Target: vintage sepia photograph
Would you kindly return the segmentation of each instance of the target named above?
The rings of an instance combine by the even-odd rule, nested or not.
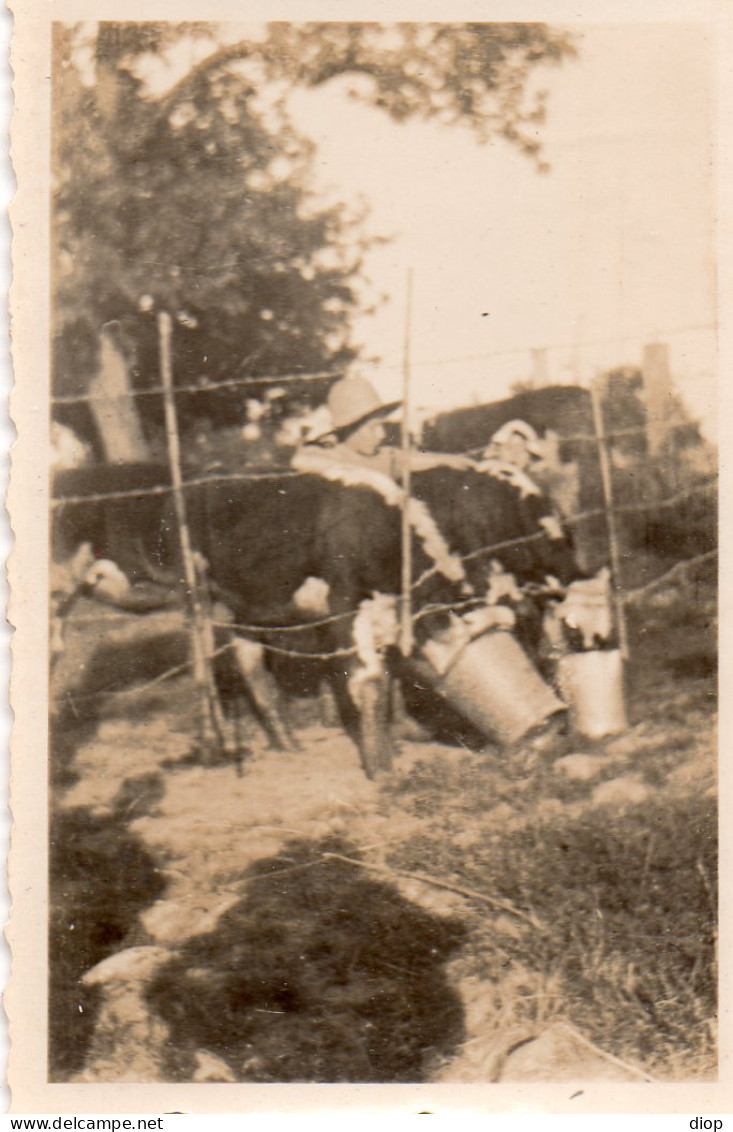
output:
[[[48,370],[34,471],[45,481],[48,582],[48,762],[46,1067],[35,1067],[49,1085],[564,1085],[647,1086],[718,1081],[717,507],[716,36],[707,22],[171,21],[88,18],[49,21]]]

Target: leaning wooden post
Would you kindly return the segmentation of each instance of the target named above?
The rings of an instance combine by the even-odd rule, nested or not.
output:
[[[198,584],[187,516],[181,467],[180,444],[173,383],[171,352],[172,322],[168,312],[159,312],[158,319],[160,368],[163,391],[167,448],[188,605],[193,657],[193,675],[198,694],[199,721],[199,737],[203,753],[207,751],[213,723],[214,739],[221,742],[222,737],[217,724],[217,714],[211,698],[212,688],[209,675],[206,642],[206,622]]]
[[[414,639],[411,610],[412,562],[412,536],[410,520],[411,466],[410,403],[410,344],[412,313],[412,268],[407,272],[405,335],[404,339],[403,362],[401,440],[403,502],[401,517],[401,593],[400,616],[400,650],[403,656],[411,655],[414,645]]]
[[[627,660],[629,655],[628,636],[625,609],[620,590],[621,566],[620,542],[613,497],[612,467],[609,438],[605,430],[601,397],[601,376],[597,375],[591,382],[590,390],[595,433],[598,445],[600,466],[604,500],[604,507],[608,532],[611,563],[613,601],[622,659]]]

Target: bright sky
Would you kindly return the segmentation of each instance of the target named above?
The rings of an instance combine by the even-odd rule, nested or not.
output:
[[[385,397],[400,395],[407,268],[413,268],[412,348],[414,404],[429,407],[502,397],[514,382],[539,374],[550,380],[587,382],[598,369],[639,362],[644,341],[667,340],[677,389],[711,436],[715,434],[715,180],[712,165],[715,137],[715,55],[709,25],[673,23],[635,24],[575,25],[579,59],[539,74],[540,85],[549,91],[548,120],[542,131],[550,172],[540,176],[529,160],[502,142],[481,146],[467,129],[414,122],[398,124],[379,111],[348,98],[346,78],[313,91],[293,90],[287,102],[297,126],[317,143],[317,182],[326,199],[346,202],[365,201],[370,207],[369,231],[393,238],[367,255],[364,267],[376,293],[388,296],[375,315],[357,319],[354,334],[369,356],[382,359],[371,375]],[[170,66],[150,63],[145,74],[153,87],[165,88],[211,47],[183,42],[171,55]],[[225,41],[264,34],[264,26],[227,24],[219,30]],[[533,359],[531,350],[559,347]]]
[[[567,348],[547,352],[547,371],[552,380],[588,380],[599,367],[638,362],[643,341],[668,339],[677,387],[711,433],[715,412],[713,324],[715,320],[713,131],[715,119],[713,46],[702,24],[585,26],[578,60],[545,72],[541,83],[551,92],[544,135],[551,172],[539,176],[529,161],[502,143],[481,147],[467,130],[422,123],[398,124],[347,97],[341,81],[315,91],[297,91],[289,101],[295,122],[316,141],[319,182],[337,200],[367,199],[371,208],[370,231],[395,237],[367,257],[366,272],[389,300],[374,316],[357,322],[357,338],[383,361],[374,374],[384,395],[398,392],[405,319],[406,269],[414,271],[412,352],[415,402],[427,406],[501,397],[512,382],[532,373],[530,348],[567,344]],[[520,349],[502,357],[450,361]]]

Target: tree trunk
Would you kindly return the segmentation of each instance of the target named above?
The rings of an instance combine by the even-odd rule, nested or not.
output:
[[[124,463],[149,460],[150,456],[147,443],[143,434],[134,398],[130,395],[132,387],[126,363],[111,329],[105,328],[101,331],[99,369],[90,387],[91,399],[89,403],[102,441],[106,458],[111,463]]]

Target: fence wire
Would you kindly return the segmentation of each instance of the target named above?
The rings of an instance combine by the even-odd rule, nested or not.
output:
[[[667,585],[674,580],[680,579],[684,581],[693,568],[703,563],[711,561],[718,556],[718,550],[714,549],[688,559],[683,560],[675,564],[663,574],[643,585],[630,590],[621,591],[621,600],[625,603],[631,604],[662,586]]]
[[[184,489],[201,487],[219,483],[252,482],[298,478],[316,474],[305,470],[284,468],[271,470],[266,469],[247,472],[219,473],[184,480],[183,485]],[[54,497],[50,501],[51,508],[56,509],[60,507],[118,499],[152,497],[173,493],[172,485],[161,484],[148,487]],[[644,509],[671,505],[683,499],[687,495],[696,493],[714,485],[718,480],[714,477],[684,492],[678,493],[666,500],[647,504],[617,505],[613,510],[626,509]],[[594,516],[597,512],[583,512],[567,518],[568,522]],[[601,509],[600,514],[606,514],[605,509]]]
[[[239,387],[286,384],[302,382],[317,382],[346,376],[346,370],[324,370],[304,373],[250,375],[205,383],[201,381],[176,387],[175,394],[198,394]],[[623,342],[641,341],[639,334],[617,338],[598,338],[583,342],[549,344],[525,347],[514,347],[503,350],[447,358],[418,360],[411,362],[413,366],[422,368],[509,357],[530,355],[534,352],[556,352],[570,349],[576,351],[603,345],[617,345]],[[163,395],[163,385],[155,385],[142,389],[120,391],[112,398],[102,393],[93,393],[62,395],[52,395],[51,404],[72,404],[87,401],[102,401]],[[661,332],[657,336],[658,340],[702,331],[713,333],[717,331],[716,324],[706,323],[683,326]],[[365,366],[372,365],[383,370],[401,369],[402,363],[364,361],[359,364]],[[239,363],[240,367],[254,359],[250,357]]]
[[[232,388],[296,383],[301,382],[322,382],[329,379],[338,379],[346,376],[346,371],[321,371],[323,372],[299,374],[295,373],[278,376],[268,375],[226,379],[207,383],[199,382],[175,387],[174,394],[204,394]],[[113,401],[123,398],[143,398],[153,396],[163,396],[164,390],[162,385],[155,385],[143,389],[121,390],[112,397],[103,393],[90,392],[85,394],[55,395],[50,398],[52,404],[63,405],[74,404],[86,402]]]
[[[620,593],[621,600],[626,604],[631,604],[662,586],[678,580],[684,580],[694,568],[717,557],[719,551],[713,550],[676,563],[660,576],[643,585]],[[190,659],[168,669],[142,684],[123,689],[110,688],[91,693],[66,693],[71,702],[92,700],[107,697],[129,698],[143,695],[152,689],[190,670],[194,661]],[[358,652],[355,646],[319,652],[292,650],[258,641],[264,651],[299,660],[306,659],[330,661],[352,657]],[[212,621],[211,625],[232,631],[269,632],[286,632],[312,628],[354,616],[359,611],[353,610],[298,627],[284,626],[277,630],[239,623]],[[462,601],[449,603],[434,603],[413,614],[412,621],[416,623],[432,614],[440,612],[459,612],[481,603],[479,598],[469,598]],[[104,624],[112,621],[127,620],[135,614],[109,614],[111,615],[89,618],[70,618],[70,624]],[[208,654],[205,658],[208,664],[235,647],[236,642],[231,640]],[[518,587],[524,591],[533,587]]]
[[[717,557],[719,551],[713,550],[676,563],[661,575],[647,583],[631,590],[620,591],[619,596],[623,604],[631,604],[657,589],[679,579],[684,581],[694,568]],[[357,616],[358,607],[338,614],[293,626],[267,626],[229,621],[209,620],[212,627],[238,634],[253,634],[290,633],[307,631]],[[332,661],[352,657],[358,652],[355,646],[319,651],[288,649],[270,642],[257,640],[256,644],[266,652],[298,660]],[[139,695],[176,676],[181,675],[192,667],[191,659],[167,670],[146,683],[127,689],[110,689],[74,697],[78,699],[98,698],[106,695],[125,696]],[[483,603],[481,598],[471,597],[455,602],[431,603],[412,615],[413,625],[433,614],[443,612],[460,612]],[[92,617],[68,618],[71,625],[101,625],[122,621],[130,625],[132,617],[141,616],[132,612],[125,614],[109,614]],[[229,641],[206,656],[208,663],[235,647],[235,641]],[[507,544],[503,543],[483,548],[463,557],[463,559],[493,552]],[[524,593],[534,594],[538,591],[535,582],[517,587]],[[544,531],[527,537],[520,541],[527,542],[546,537]]]
[[[242,387],[335,380],[344,376],[343,371],[323,371],[319,373],[253,376],[179,386],[174,394],[201,394]],[[716,480],[712,478],[664,499],[641,503],[620,504],[579,512],[564,519],[566,525],[574,525],[591,518],[607,517],[610,511],[617,513],[653,511],[674,506],[715,486]],[[226,621],[210,620],[211,627],[242,635],[261,636],[306,632],[354,617],[359,609],[352,609],[315,620],[291,625],[275,626]],[[287,468],[265,469],[231,473],[223,472],[184,480],[183,488],[196,488],[222,483],[280,480],[312,474],[305,471]],[[53,498],[50,507],[57,508],[123,499],[135,499],[168,495],[174,490],[171,484],[159,484],[154,486]],[[616,590],[622,603],[631,604],[655,589],[678,578],[683,578],[698,564],[712,559],[718,551],[711,551],[676,564],[659,577],[632,590]],[[557,437],[560,443],[575,441],[601,444],[621,437],[646,434],[650,424],[662,422],[669,431],[695,426],[698,422],[670,423],[666,418],[653,417],[642,426],[607,431],[602,434],[581,433]],[[256,641],[264,651],[289,658],[328,661],[355,656],[355,646],[321,651],[291,649],[262,640]],[[191,660],[172,667],[144,684],[125,689],[110,689],[76,698],[139,695],[190,669],[193,664]],[[497,542],[459,556],[463,562],[548,538],[546,532],[542,531]],[[479,599],[470,598],[459,602],[428,605],[414,614],[412,620],[416,622],[437,611],[457,612],[477,603]],[[68,618],[74,626],[126,621],[144,614],[131,611],[95,617]],[[60,405],[111,399],[101,392],[51,397],[52,403]],[[124,391],[120,396],[131,397],[163,396],[163,385],[140,390]],[[434,565],[425,570],[411,585],[413,593],[440,570]],[[205,658],[210,662],[230,650],[236,641],[229,641]],[[462,453],[469,456],[485,451],[486,445]]]

